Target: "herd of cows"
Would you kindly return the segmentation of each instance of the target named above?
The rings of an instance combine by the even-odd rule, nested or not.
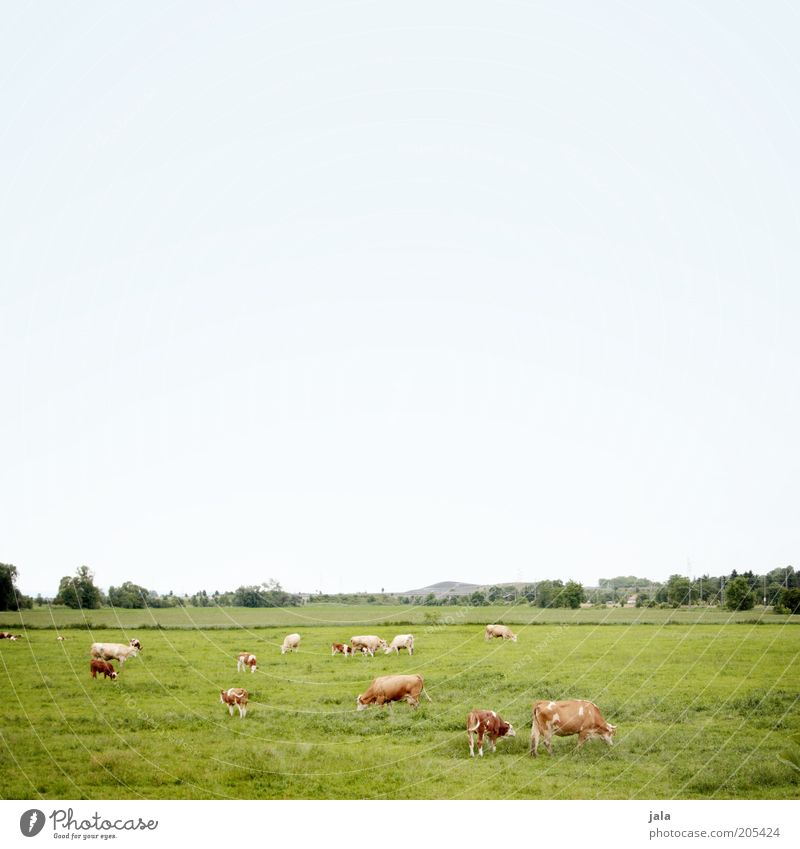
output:
[[[578,748],[591,737],[599,737],[610,746],[617,727],[606,722],[597,706],[588,700],[573,700],[559,701],[540,700],[533,703],[530,754],[536,757],[540,740],[544,742],[547,752],[552,755],[552,737],[578,735]],[[382,707],[388,702],[405,701],[413,708],[419,707],[421,695],[432,701],[426,690],[423,677],[418,674],[394,674],[375,678],[364,693],[356,697],[356,710],[361,711],[374,704]],[[470,710],[466,723],[470,755],[474,757],[474,743],[477,738],[479,756],[483,757],[483,741],[488,737],[492,752],[496,752],[496,743],[499,738],[517,736],[514,727],[493,710]],[[353,636],[348,643],[331,643],[331,654],[350,656],[358,653],[372,657],[381,650],[386,654],[399,653],[402,647],[412,656],[414,652],[414,637],[410,634],[397,635],[390,644],[376,635]],[[126,660],[142,651],[141,643],[134,637],[128,645],[117,643],[93,643],[91,647],[90,674],[94,679],[100,674],[105,678],[116,679],[118,674],[111,661],[116,660],[122,668]],[[247,715],[248,691],[240,686],[220,691],[220,701],[227,706],[231,717],[237,707],[241,719]],[[490,624],[485,627],[485,640],[497,638],[517,642],[517,637],[506,625]],[[257,670],[257,656],[249,651],[237,654],[237,672]],[[294,632],[286,637],[281,646],[281,654],[298,651],[301,636]],[[0,632],[0,638],[18,639],[7,632]]]

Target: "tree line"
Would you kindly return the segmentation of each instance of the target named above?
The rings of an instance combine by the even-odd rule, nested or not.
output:
[[[34,599],[19,592],[16,585],[18,574],[16,566],[0,563],[0,610],[15,610],[50,603],[77,609],[96,609],[102,606],[128,608],[211,607],[276,607],[297,606],[309,601],[349,604],[412,604],[425,606],[523,604],[544,608],[577,608],[586,603],[594,605],[625,605],[633,603],[637,607],[719,606],[731,610],[748,610],[759,604],[773,607],[776,612],[800,613],[800,574],[790,566],[780,567],[760,575],[750,571],[722,576],[689,577],[675,573],[665,583],[629,576],[600,579],[598,588],[587,588],[577,581],[547,580],[520,585],[499,584],[467,594],[447,594],[407,595],[392,593],[296,594],[285,591],[277,580],[272,579],[257,585],[243,585],[234,590],[209,592],[205,590],[186,595],[162,594],[129,581],[110,587],[106,594],[96,585],[94,573],[85,565],[60,580],[57,593],[48,600],[39,595]]]

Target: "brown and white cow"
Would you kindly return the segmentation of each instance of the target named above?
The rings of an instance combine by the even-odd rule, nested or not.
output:
[[[474,740],[473,735],[477,734],[479,750],[478,755],[483,757],[483,736],[488,734],[492,749],[492,753],[496,751],[496,739],[503,737],[515,737],[516,733],[512,725],[501,718],[496,712],[487,710],[472,710],[467,716],[467,730],[470,752],[470,756],[474,758]]]
[[[371,704],[376,704],[382,707],[386,702],[401,701],[406,701],[414,708],[418,707],[420,694],[424,694],[428,701],[432,701],[424,687],[424,678],[418,674],[412,675],[392,675],[375,678],[367,690],[357,697],[357,710],[361,711]]]
[[[113,680],[117,678],[117,674],[112,664],[106,661],[97,659],[92,659],[90,662],[90,668],[91,676],[96,679],[98,672],[103,674],[104,677],[110,678]]]
[[[414,647],[414,637],[410,634],[404,634],[402,635],[397,635],[392,641],[384,650],[385,654],[389,654],[393,652],[397,653],[399,656],[399,650],[403,648],[407,649],[409,655],[413,655]]]
[[[139,640],[135,638],[131,638],[129,641],[129,645],[132,647],[136,648],[137,650],[141,652],[142,648],[141,644]]]
[[[57,636],[57,641],[64,641],[67,639],[63,636]]]
[[[297,632],[286,636],[281,647],[281,654],[284,654],[289,651],[295,651],[299,648],[301,637]]]
[[[505,640],[517,641],[517,636],[513,633],[509,627],[499,624],[490,624],[486,626],[485,633],[485,640],[490,640],[493,638],[501,638]]]
[[[229,690],[220,690],[220,701],[228,706],[230,716],[233,716],[234,706],[238,707],[240,718],[244,718],[247,712],[248,694],[247,690],[240,688],[229,688]]]
[[[345,644],[337,643],[331,643],[331,652],[332,656],[338,653],[340,653],[346,656],[352,656],[354,652],[351,646]]]
[[[386,649],[387,645],[386,641],[379,637],[374,635],[353,636],[350,642],[354,651],[360,651],[373,657],[378,648]]]
[[[13,635],[9,632],[0,631],[0,639],[14,639]]]
[[[242,652],[237,657],[237,672],[240,672],[249,667],[252,674],[256,672],[257,664],[257,660],[254,654],[247,652]]]
[[[534,702],[532,710],[532,729],[530,751],[531,756],[537,756],[540,735],[549,754],[552,755],[552,735],[563,736],[579,735],[578,748],[588,739],[596,736],[601,738],[609,745],[613,745],[612,738],[616,730],[616,726],[608,724],[595,704],[588,700],[542,701]]]

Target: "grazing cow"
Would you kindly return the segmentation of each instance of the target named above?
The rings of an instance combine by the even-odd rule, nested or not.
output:
[[[257,664],[256,656],[248,652],[242,652],[237,657],[237,671],[240,672],[249,667],[252,674],[256,672]]]
[[[534,702],[532,712],[532,729],[530,751],[531,756],[537,756],[540,736],[543,738],[548,754],[552,755],[552,735],[561,736],[579,735],[578,748],[589,738],[599,736],[609,745],[613,745],[612,738],[616,730],[616,726],[608,724],[604,719],[600,711],[594,703],[586,700],[543,701]]]
[[[230,688],[229,690],[220,690],[220,701],[228,706],[230,716],[233,716],[234,706],[238,707],[240,718],[244,718],[247,712],[248,692],[242,688]]]
[[[105,677],[111,678],[113,680],[117,678],[117,673],[114,669],[112,664],[104,660],[92,659],[90,662],[90,668],[91,676],[96,679],[98,671]]]
[[[142,647],[140,642],[139,640],[135,638],[131,638],[129,642],[129,645],[137,649],[137,651],[142,651]]]
[[[9,632],[0,631],[0,639],[12,639],[13,635]]]
[[[348,645],[339,643],[331,643],[331,652],[332,656],[338,653],[340,653],[346,656],[352,656],[354,652],[352,648]]]
[[[483,735],[488,734],[493,752],[496,752],[496,740],[501,737],[515,737],[516,733],[512,725],[504,721],[495,711],[481,710],[472,710],[467,716],[467,730],[471,757],[474,757],[474,742],[473,735],[477,734],[479,750],[478,755],[483,757]]]
[[[57,639],[57,641],[65,641],[66,638],[63,636],[58,636]]]
[[[357,696],[357,711],[363,710],[372,703],[382,706],[387,702],[398,701],[406,701],[414,708],[418,707],[420,694],[424,694],[428,701],[432,701],[424,687],[424,678],[418,674],[412,675],[392,675],[375,678],[365,693]]]
[[[300,642],[300,636],[297,632],[292,634],[287,635],[284,640],[281,649],[281,654],[284,654],[288,651],[295,651],[298,649]]]
[[[414,637],[410,634],[396,635],[390,645],[384,649],[386,655],[395,651],[399,656],[399,650],[402,648],[406,648],[409,655],[413,655],[414,645]]]
[[[368,635],[364,636],[356,636],[352,637],[350,642],[353,650],[358,650],[371,656],[380,648],[387,649],[387,643],[379,637],[374,635]]]
[[[138,650],[132,646],[115,643],[93,643],[91,647],[91,656],[95,658],[107,660],[117,659],[122,666],[127,658],[137,656]]]
[[[486,626],[485,633],[485,640],[489,640],[497,637],[515,642],[517,641],[517,636],[512,632],[510,628],[504,625],[496,624],[491,624]]]

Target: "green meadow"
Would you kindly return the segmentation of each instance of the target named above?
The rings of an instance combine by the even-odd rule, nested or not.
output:
[[[789,618],[758,615],[681,618],[682,611],[543,611],[530,608],[433,608],[441,621],[430,621],[430,608],[311,606],[285,610],[92,611],[85,619],[72,611],[35,610],[3,616],[0,625],[24,634],[18,642],[0,641],[0,683],[5,698],[0,723],[0,795],[4,798],[160,798],[551,799],[796,798],[800,795],[800,715],[800,628]],[[595,739],[577,751],[575,737],[554,739],[554,756],[528,756],[531,702],[541,698],[589,698],[618,729],[613,748]],[[395,672],[422,673],[432,700],[414,711],[405,703],[355,712],[355,698],[377,676]],[[516,726],[517,737],[499,741],[497,753],[469,759],[465,718],[472,707],[494,709]],[[388,639],[407,630],[416,634],[415,656],[331,657],[329,645],[358,633],[376,633]],[[127,641],[132,635],[141,638],[144,653],[126,663],[116,681],[90,678],[88,666],[91,641]],[[251,695],[247,718],[231,717],[219,700],[219,689],[244,685]],[[518,625],[519,642],[484,641],[482,624],[499,618]],[[236,673],[235,654],[246,649],[260,658],[257,673]],[[300,652],[281,656],[279,646],[288,630],[302,633]]]

